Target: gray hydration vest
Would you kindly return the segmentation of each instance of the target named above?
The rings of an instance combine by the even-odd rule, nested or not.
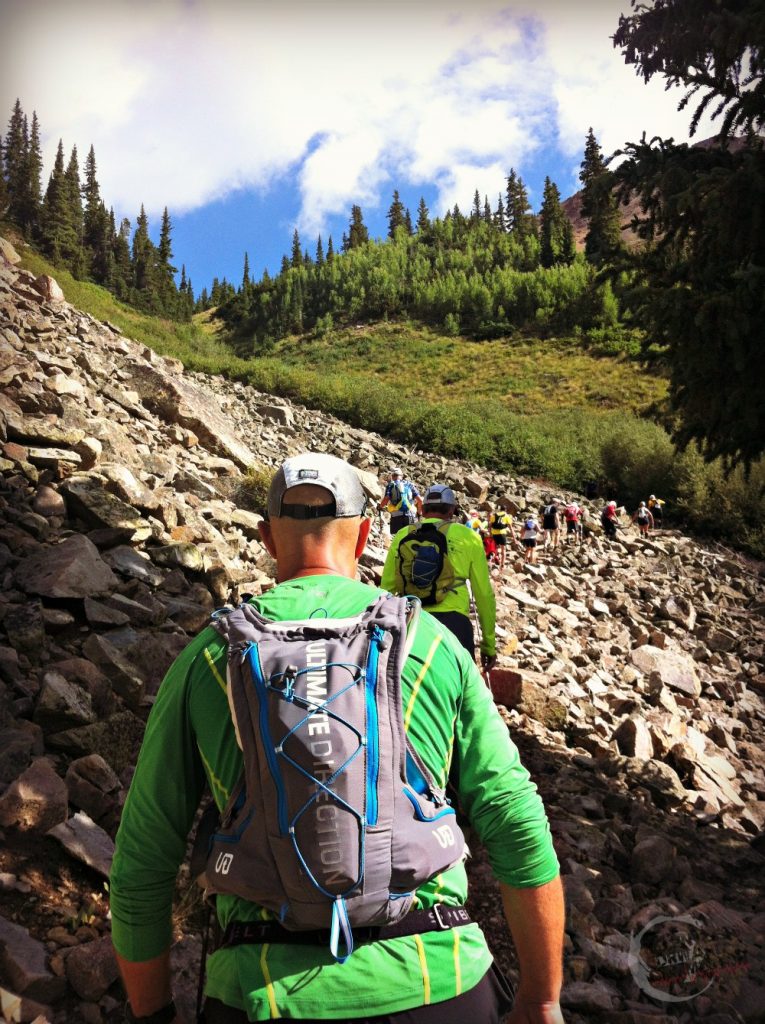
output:
[[[211,840],[206,872],[208,893],[232,893],[270,909],[291,930],[330,929],[330,950],[343,963],[353,950],[352,926],[390,925],[408,913],[418,887],[463,858],[464,840],[453,810],[404,734],[400,676],[415,632],[420,604],[410,599],[383,595],[354,618],[271,622],[246,603],[233,612],[216,613],[213,624],[228,641],[228,696],[237,739],[243,752],[244,770]]]

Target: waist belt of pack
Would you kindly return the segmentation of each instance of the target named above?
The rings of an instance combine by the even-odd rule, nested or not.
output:
[[[396,938],[433,931],[443,931],[471,923],[472,919],[464,907],[436,904],[431,909],[410,912],[399,922],[386,926],[362,926],[353,928],[354,940],[362,942]],[[215,948],[220,949],[246,944],[284,944],[327,945],[330,938],[330,930],[295,931],[286,929],[276,921],[258,922],[234,922],[228,924]]]

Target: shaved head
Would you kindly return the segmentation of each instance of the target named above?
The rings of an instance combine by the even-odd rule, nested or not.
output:
[[[337,518],[330,516],[314,519],[299,519],[272,516],[268,522],[260,523],[261,539],[277,562],[279,582],[298,576],[323,572],[355,577],[357,560],[364,548],[371,523],[368,518],[356,517]],[[332,494],[325,488],[311,484],[301,484],[287,490],[284,495],[285,503],[315,507],[325,505],[332,500]]]

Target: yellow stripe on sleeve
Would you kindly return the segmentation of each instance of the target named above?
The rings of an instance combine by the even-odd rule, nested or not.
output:
[[[208,665],[216,681],[225,694],[227,694],[227,686],[225,681],[218,670],[208,648],[204,648],[204,655]]]
[[[202,751],[201,747],[197,746],[200,757],[205,767],[212,786],[214,791],[213,795],[216,796],[216,803],[221,810],[228,802],[230,795],[229,791],[220,779],[215,775],[209,762]],[[216,792],[221,795],[221,799],[217,799]]]
[[[431,664],[435,652],[442,641],[442,635],[436,635],[433,641],[420,671],[415,681],[405,715],[404,720],[404,726],[406,732],[408,730],[413,710],[420,686]]]
[[[263,945],[260,958],[260,964],[265,984],[269,1004],[270,1018],[276,1020],[279,1016],[274,989],[267,963],[267,956],[270,945],[266,943]]]
[[[460,958],[460,933],[458,928],[453,928],[454,941],[453,950],[455,977],[455,996],[462,995],[462,984]]]
[[[431,986],[424,944],[420,935],[415,934],[414,938],[416,945],[422,973],[423,979],[423,1005],[429,1005],[431,1000]]]

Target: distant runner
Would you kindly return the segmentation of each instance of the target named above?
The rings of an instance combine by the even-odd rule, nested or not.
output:
[[[506,557],[508,538],[515,542],[515,533],[512,518],[507,511],[498,508],[492,512],[489,518],[489,527],[491,536],[496,546],[500,571],[504,569]]]
[[[582,543],[582,536],[581,522],[583,515],[583,511],[576,501],[571,501],[564,507],[564,519],[566,523],[566,545]]]
[[[654,518],[651,511],[647,506],[645,502],[641,501],[639,506],[632,518],[633,523],[636,523],[639,532],[641,536],[647,537],[649,533],[649,529],[653,527],[654,523]]]
[[[647,505],[651,512],[653,518],[654,524],[656,528],[661,528],[663,520],[663,507],[666,502],[652,494],[649,498]]]
[[[495,637],[496,603],[481,535],[454,520],[457,503],[453,489],[443,485],[432,485],[426,490],[422,523],[399,532],[391,543],[382,572],[381,587],[395,594],[410,594],[421,598],[424,609],[430,612],[446,626],[473,657],[475,644],[471,611],[471,590],[476,606],[481,634],[481,664],[488,672],[496,663],[496,642]]]
[[[601,524],[608,540],[615,540],[618,528],[618,518],[616,510],[617,506],[614,500],[608,502],[601,512]]]
[[[554,552],[557,548],[560,541],[560,518],[558,506],[550,496],[547,496],[546,503],[541,510],[544,539],[543,546],[545,550],[550,546]]]
[[[418,515],[422,515],[422,501],[416,486],[409,480],[404,478],[402,470],[398,467],[393,467],[390,472],[390,478],[379,506],[381,510],[387,510],[390,514],[390,533],[392,537],[400,530],[416,521]]]
[[[524,550],[524,561],[529,564],[536,564],[536,550],[538,539],[539,526],[536,519],[533,515],[529,515],[524,521],[521,530],[521,540]]]

